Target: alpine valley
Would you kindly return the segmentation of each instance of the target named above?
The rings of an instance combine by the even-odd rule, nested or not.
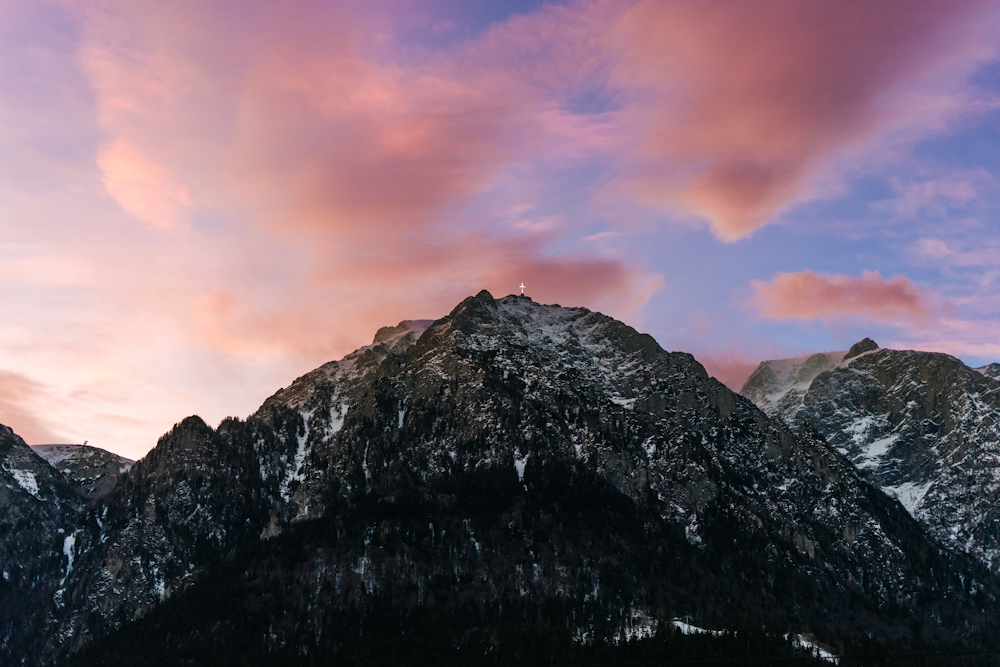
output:
[[[214,428],[195,416],[180,421],[145,457],[134,463],[93,448],[46,446],[34,451],[8,428],[0,431],[0,665],[578,664],[807,656],[809,642],[837,655],[931,652],[992,660],[1000,635],[1000,589],[997,515],[1000,384],[987,369],[969,369],[950,356],[880,350],[870,340],[846,352],[762,364],[738,396],[716,380],[689,354],[664,351],[652,338],[599,313],[510,296],[497,300],[484,290],[438,321],[408,321],[378,330],[372,344],[312,371],[272,396],[248,419],[228,418]]]

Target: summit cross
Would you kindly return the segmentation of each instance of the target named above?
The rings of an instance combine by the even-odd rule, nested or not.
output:
[[[521,295],[525,294],[524,293],[525,285],[522,283],[520,286],[521,291]]]

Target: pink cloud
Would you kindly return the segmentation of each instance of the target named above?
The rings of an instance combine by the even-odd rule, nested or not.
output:
[[[48,394],[45,386],[25,376],[7,371],[0,371],[0,423],[11,428],[29,444],[49,444],[65,442],[46,418],[39,414],[38,404],[44,404]]]
[[[754,3],[708,2],[639,2],[614,30],[622,57],[612,77],[630,103],[627,112],[636,131],[622,187],[651,206],[688,211],[708,219],[716,236],[727,241],[743,238],[770,221],[779,210],[806,192],[807,184],[826,160],[887,128],[909,113],[905,105],[893,106],[892,94],[918,77],[934,72],[953,57],[973,62],[984,56],[971,27],[981,17],[985,2],[806,2],[774,0]]]
[[[184,211],[190,204],[187,189],[183,184],[173,182],[161,167],[148,159],[126,140],[118,139],[101,151],[98,157],[98,164],[104,175],[103,182],[109,194],[129,213],[156,228],[166,230],[174,227],[179,221]]]
[[[769,282],[756,280],[751,283],[755,294],[750,303],[757,308],[762,317],[776,320],[809,319],[830,320],[847,317],[853,317],[871,321],[896,323],[901,320],[920,321],[941,308],[933,295],[926,293],[901,275],[886,281],[878,272],[866,271],[859,277],[815,273],[808,270],[796,273],[779,273]]]

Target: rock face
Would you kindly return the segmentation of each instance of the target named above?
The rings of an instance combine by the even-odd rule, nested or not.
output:
[[[104,498],[112,492],[124,474],[130,468],[134,461],[99,448],[83,445],[61,444],[31,446],[32,450],[73,481],[81,494],[92,500]]]
[[[794,415],[801,405],[802,401],[812,382],[819,374],[837,367],[849,353],[840,352],[819,353],[799,358],[763,361],[747,380],[739,394],[749,399],[769,416],[785,419],[793,427],[797,422],[788,419],[789,415]]]
[[[997,380],[1000,380],[1000,363],[992,363],[982,367],[975,368],[975,370],[989,378]]]
[[[482,291],[436,322],[406,322],[379,330],[373,344],[306,374],[271,397],[247,420],[228,419],[214,429],[195,416],[183,420],[125,474],[112,493],[89,510],[96,524],[66,580],[76,604],[53,609],[59,627],[33,658],[66,654],[98,638],[97,663],[118,651],[161,651],[174,661],[217,651],[267,655],[306,650],[331,659],[362,634],[366,644],[422,635],[421,623],[457,628],[448,642],[488,653],[505,643],[500,628],[539,627],[570,642],[643,636],[661,619],[687,614],[730,628],[742,619],[813,632],[831,643],[866,636],[972,645],[993,634],[1000,590],[996,579],[981,564],[936,544],[901,506],[869,483],[837,450],[808,428],[792,431],[716,381],[689,354],[665,352],[650,336],[588,309],[538,305],[525,296],[496,299]],[[830,362],[799,366],[795,380]]]
[[[6,426],[0,426],[0,661],[4,664],[37,664],[29,657],[42,652],[59,611],[75,603],[69,580],[82,553],[93,546],[91,541],[93,520],[85,516],[86,502],[68,480],[34,452]],[[49,645],[49,652],[58,647]]]
[[[854,344],[844,357],[845,361],[858,356],[864,353],[879,349],[879,347],[871,338],[864,338],[864,339]]]
[[[996,571],[1000,564],[1000,383],[989,374],[994,365],[974,370],[946,354],[878,349],[863,342],[853,347],[864,351],[813,377],[806,391],[779,397],[763,396],[756,388],[766,378],[769,366],[786,364],[791,360],[764,362],[741,390],[769,414],[779,416],[792,426],[807,421],[888,494],[895,497],[943,543],[974,555]]]

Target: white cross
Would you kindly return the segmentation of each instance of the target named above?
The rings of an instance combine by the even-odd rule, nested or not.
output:
[[[522,296],[524,293],[525,286],[523,283],[520,286]]]

